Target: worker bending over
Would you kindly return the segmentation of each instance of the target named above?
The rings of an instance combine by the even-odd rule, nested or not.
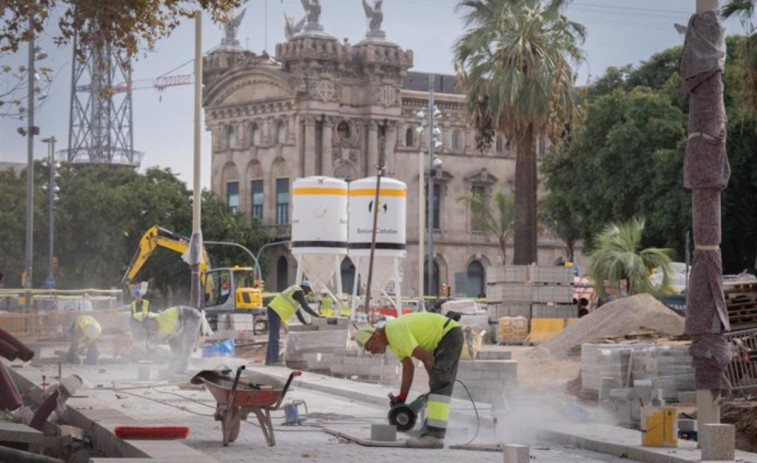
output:
[[[334,301],[329,294],[327,290],[323,289],[320,294],[319,309],[320,315],[326,317],[335,317],[334,308]]]
[[[71,336],[71,340],[66,362],[79,364],[79,351],[85,348],[87,349],[85,363],[93,365],[97,364],[99,357],[99,352],[97,342],[102,333],[102,327],[94,317],[86,315],[81,315],[76,318],[69,331]]]
[[[274,365],[279,363],[279,345],[281,324],[287,326],[292,316],[295,314],[302,324],[307,324],[307,322],[299,309],[299,307],[314,317],[320,317],[314,310],[310,308],[304,296],[313,292],[313,285],[307,280],[303,280],[300,285],[295,284],[287,288],[276,296],[267,306],[268,328],[269,333],[266,360],[266,365]]]
[[[450,412],[450,402],[463,344],[463,335],[460,326],[452,319],[436,313],[420,312],[405,315],[385,322],[379,322],[376,326],[366,325],[357,332],[355,338],[358,344],[373,354],[384,354],[388,345],[402,364],[401,388],[398,395],[392,397],[391,406],[405,402],[412,384],[414,373],[413,357],[422,362],[429,376],[429,392],[427,406],[427,415],[420,437],[411,438],[406,441],[407,446],[418,448],[442,448]]]
[[[138,313],[134,317],[139,323],[142,332],[137,335],[143,335],[150,343],[168,343],[173,357],[172,369],[179,374],[187,369],[191,355],[198,341],[202,319],[202,314],[196,309],[185,306],[176,306],[164,310],[158,313]]]

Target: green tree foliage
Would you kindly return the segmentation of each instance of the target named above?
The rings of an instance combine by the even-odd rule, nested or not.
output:
[[[514,264],[529,264],[536,261],[537,219],[536,215],[537,165],[535,140],[538,135],[546,133],[556,139],[573,118],[576,106],[574,94],[575,74],[571,66],[582,57],[579,45],[584,39],[584,27],[571,21],[560,12],[567,0],[552,0],[546,3],[539,0],[461,0],[458,8],[463,11],[466,31],[456,44],[456,61],[461,82],[467,94],[467,106],[478,135],[477,139],[479,147],[488,147],[496,130],[514,142],[516,149],[516,163],[514,257]]]
[[[613,288],[619,295],[621,287],[621,281],[626,280],[628,295],[659,292],[670,293],[672,284],[672,270],[670,265],[672,253],[672,249],[649,248],[641,249],[642,236],[644,229],[644,220],[633,218],[630,222],[619,225],[610,224],[596,238],[596,249],[591,255],[592,262],[590,274],[596,282],[597,291],[600,297],[605,295],[608,287]],[[649,279],[654,270],[662,272],[662,283],[660,288],[654,288]]]
[[[515,204],[514,197],[499,189],[491,199],[472,192],[463,195],[458,199],[467,203],[471,214],[471,221],[473,229],[480,231],[488,235],[493,235],[497,240],[501,253],[503,266],[507,264],[507,245],[512,237],[514,226]]]
[[[140,239],[150,226],[156,225],[190,237],[192,220],[192,194],[170,170],[150,169],[143,175],[132,170],[110,166],[78,166],[63,164],[59,169],[59,199],[55,206],[55,251],[59,264],[56,274],[56,288],[110,287],[118,285],[137,248]],[[5,205],[0,212],[0,252],[2,269],[6,275],[8,287],[19,286],[25,258],[25,172],[0,171],[0,202]],[[258,221],[251,221],[242,214],[234,214],[209,191],[202,194],[202,223],[204,239],[216,241],[232,241],[254,250],[271,238]],[[178,253],[160,248],[140,272],[137,280],[150,282],[151,290],[180,298],[189,291],[189,268]],[[48,256],[48,223],[47,194],[41,187],[47,183],[46,168],[37,162],[36,171],[34,250],[34,287],[41,287],[47,274]],[[212,266],[251,265],[248,256],[240,252],[207,247]]]
[[[572,215],[579,218],[580,235],[590,250],[593,245],[593,237],[609,223],[623,223],[638,215],[646,218],[645,243],[675,248],[680,259],[684,256],[684,236],[691,227],[690,191],[682,187],[683,157],[687,141],[688,99],[680,90],[680,79],[676,68],[682,48],[675,47],[654,55],[637,67],[610,68],[587,92],[589,96],[583,124],[571,133],[570,142],[549,151],[542,164],[546,187]],[[736,57],[742,37],[729,37],[726,67],[724,75],[726,108],[728,113],[727,140],[732,173],[728,186],[722,196],[722,243],[724,271],[731,274],[754,266],[757,253],[757,215],[751,213],[757,200],[757,175],[753,167],[757,161],[757,138],[754,115],[744,111],[743,65]]]
[[[540,224],[545,227],[563,241],[566,247],[568,261],[574,262],[575,254],[575,246],[581,238],[583,218],[581,214],[574,212],[563,197],[556,195],[547,195],[539,201],[538,212],[538,219]]]

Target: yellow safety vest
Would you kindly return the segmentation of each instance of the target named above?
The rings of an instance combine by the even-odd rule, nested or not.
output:
[[[341,316],[346,317],[350,317],[351,315],[351,307],[350,302],[346,301],[345,301],[341,303],[341,308],[340,310]]]
[[[321,315],[332,317],[334,316],[334,312],[333,308],[334,302],[332,298],[327,296],[320,300],[320,311]]]
[[[293,296],[296,291],[300,291],[303,289],[298,285],[292,285],[280,293],[269,303],[269,307],[278,314],[283,324],[288,325],[291,318],[298,309],[299,303],[295,300]]]
[[[144,313],[148,312],[149,305],[149,301],[145,299],[142,299],[141,304],[141,312]],[[131,310],[132,316],[140,312],[137,308],[137,302],[138,301],[134,300],[131,303]]]
[[[157,314],[155,318],[158,323],[158,337],[162,340],[173,337],[177,331],[179,326],[179,307],[171,307]]]
[[[102,332],[101,326],[94,317],[85,315],[83,316],[79,316],[76,322],[76,333],[78,333],[77,342],[81,344],[88,340],[90,344],[91,343],[97,340],[100,336]],[[86,328],[91,325],[96,326],[97,333],[93,339],[89,339],[86,335]]]

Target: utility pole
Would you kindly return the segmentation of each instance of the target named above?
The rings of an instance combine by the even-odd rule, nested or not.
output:
[[[434,74],[429,74],[428,125],[428,140],[429,162],[428,178],[427,219],[428,242],[427,283],[430,294],[434,294],[433,285],[434,281],[433,277],[434,267],[434,244],[433,240],[434,224],[434,210],[433,208],[435,196],[434,179],[434,152],[435,136],[434,132],[435,112],[434,94],[435,78]]]
[[[35,132],[34,119],[34,114],[35,66],[35,42],[34,38],[35,32],[31,16],[29,22],[28,63],[27,75],[28,79],[28,92],[27,107],[28,111],[27,142],[27,176],[26,199],[26,240],[25,279],[24,283],[25,293],[25,310],[31,309],[31,297],[33,262],[33,199],[34,177],[34,154],[33,145]]]
[[[193,225],[189,253],[191,272],[191,283],[190,306],[202,310],[204,299],[202,295],[200,268],[203,245],[201,227],[201,108],[202,74],[202,21],[201,11],[196,11],[195,16],[194,96],[194,149],[193,182]]]
[[[56,138],[52,136],[41,140],[43,142],[48,144],[48,154],[49,176],[48,188],[49,198],[49,257],[48,274],[46,286],[51,289],[55,287],[54,268],[54,212],[55,190],[55,148]]]

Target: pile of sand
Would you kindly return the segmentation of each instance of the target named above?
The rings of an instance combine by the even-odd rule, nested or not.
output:
[[[581,318],[574,324],[567,327],[554,337],[539,346],[538,355],[548,353],[555,358],[565,358],[573,347],[604,337],[623,336],[641,330],[652,330],[666,336],[678,336],[684,333],[684,319],[649,294],[641,294],[630,297],[615,300]]]

